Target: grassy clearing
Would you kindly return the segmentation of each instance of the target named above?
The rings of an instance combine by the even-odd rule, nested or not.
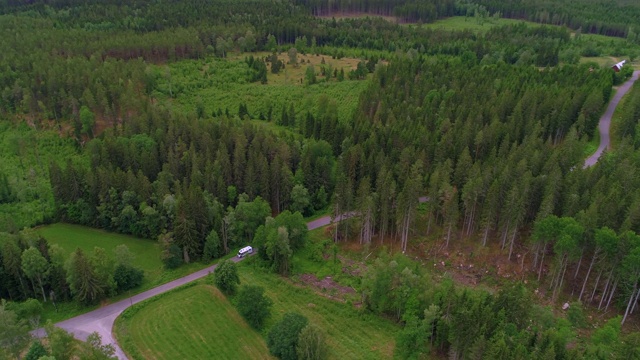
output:
[[[581,57],[580,59],[580,63],[595,63],[599,65],[601,67],[609,67],[615,64],[621,60],[618,60],[618,59],[611,56],[600,56],[596,57]]]
[[[391,322],[372,315],[363,314],[350,304],[327,299],[304,287],[293,285],[290,280],[281,278],[244,263],[239,266],[242,284],[264,286],[266,293],[274,302],[271,319],[266,324],[267,329],[281,318],[284,313],[292,311],[297,312],[307,317],[311,323],[316,324],[326,332],[329,349],[329,358],[334,359],[387,359],[392,358],[395,345],[395,338],[400,328]]]
[[[0,174],[7,176],[10,189],[15,198],[14,202],[0,204],[0,232],[18,230],[40,223],[53,215],[54,207],[53,196],[49,179],[49,164],[54,161],[62,165],[68,161],[83,163],[84,159],[79,153],[73,139],[61,137],[57,131],[43,129],[35,130],[25,122],[15,125],[4,119],[0,119]]]
[[[251,117],[257,119],[261,114],[266,118],[271,107],[273,120],[280,118],[283,106],[288,108],[292,103],[300,120],[307,111],[316,114],[318,101],[321,96],[327,96],[330,100],[334,100],[339,119],[343,121],[350,119],[353,112],[357,105],[360,93],[367,87],[367,81],[338,81],[332,78],[328,83],[320,74],[320,67],[323,57],[326,65],[339,70],[344,68],[345,76],[352,69],[356,68],[360,60],[355,58],[332,59],[331,55],[298,54],[299,66],[288,65],[278,74],[272,74],[269,69],[267,76],[268,80],[267,84],[246,82],[250,70],[244,60],[245,56],[264,57],[269,53],[258,53],[234,55],[227,59],[186,60],[164,67],[156,67],[157,85],[153,97],[162,101],[167,106],[183,111],[195,113],[198,106],[202,106],[207,117],[214,112],[228,110],[230,115],[237,115],[240,103],[246,104]],[[317,74],[318,83],[313,85],[304,85],[304,75],[308,65],[313,65]],[[287,63],[288,59],[287,53],[280,53],[279,58]]]
[[[52,244],[56,244],[61,247],[69,254],[79,248],[88,253],[92,252],[95,247],[99,247],[104,248],[110,255],[117,246],[122,244],[126,245],[135,256],[135,265],[141,268],[145,271],[145,276],[150,280],[156,279],[163,271],[163,266],[160,257],[160,250],[156,242],[148,239],[141,239],[130,236],[108,232],[92,228],[70,224],[58,223],[52,225],[41,227],[37,229],[40,235],[47,239]]]
[[[393,23],[397,23],[401,21],[398,17],[381,15],[371,13],[361,12],[338,12],[327,15],[317,16],[317,18],[325,19],[330,20],[334,18],[337,20],[344,19],[349,19],[370,18],[380,18]]]
[[[223,294],[215,287],[200,283],[194,286],[187,287],[150,301],[118,318],[115,329],[116,335],[124,351],[134,359],[252,359],[271,359],[265,341],[257,332],[250,328]]]
[[[160,250],[157,242],[147,239],[142,239],[77,225],[59,223],[42,227],[37,229],[40,235],[47,239],[50,244],[57,244],[69,254],[79,247],[87,253],[91,253],[95,247],[104,248],[110,256],[118,245],[125,244],[135,256],[134,264],[145,271],[145,278],[142,285],[128,293],[109,299],[112,303],[189,274],[209,265],[198,262],[184,265],[175,270],[165,270],[160,259]],[[70,318],[92,310],[98,307],[86,307],[74,302],[58,304],[58,312],[54,309],[52,303],[46,303],[43,319],[50,319],[55,322]]]
[[[479,33],[484,33],[494,27],[499,26],[524,23],[529,24],[535,24],[523,20],[500,18],[477,19],[472,17],[455,16],[446,19],[438,20],[432,23],[420,25],[419,26],[435,29],[455,31],[470,30]],[[417,26],[419,25],[409,25],[412,26]]]

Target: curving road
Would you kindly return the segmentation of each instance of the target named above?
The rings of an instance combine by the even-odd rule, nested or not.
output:
[[[71,333],[77,338],[84,341],[91,332],[98,332],[102,338],[103,344],[112,344],[116,350],[116,356],[120,359],[128,359],[113,337],[112,331],[115,320],[123,311],[134,304],[206,276],[215,270],[218,265],[214,265],[131,297],[70,319],[60,322],[55,325]],[[610,141],[609,130],[612,116],[620,100],[630,89],[633,84],[640,76],[640,70],[636,70],[631,78],[619,87],[617,91],[599,122],[600,144],[596,152],[585,160],[584,168],[593,166],[597,161],[605,149],[609,147]],[[331,216],[325,216],[307,223],[307,228],[311,230],[328,225],[336,220],[340,221],[358,215],[354,211],[342,215],[332,221]],[[45,333],[43,328],[32,331],[33,336],[43,337]],[[424,196],[419,198],[419,202],[426,202],[430,198]],[[242,258],[233,257],[232,261],[239,262]]]
[[[604,150],[609,148],[610,142],[610,137],[609,132],[612,116],[622,97],[628,92],[635,81],[639,78],[640,70],[635,70],[631,78],[621,85],[617,90],[613,98],[609,104],[605,112],[600,119],[599,122],[600,144],[596,152],[586,159],[583,168],[587,168],[595,165]]]
[[[217,264],[159,286],[131,297],[95,310],[55,324],[57,326],[71,333],[77,338],[84,341],[91,332],[98,332],[102,339],[103,344],[112,344],[116,350],[116,356],[120,359],[128,359],[113,337],[112,331],[115,320],[123,311],[134,304],[206,276],[217,268]],[[308,230],[311,230],[328,225],[332,222],[330,216],[326,216],[307,223]],[[32,335],[39,337],[45,337],[45,330],[41,328],[36,330],[32,331]],[[338,220],[346,219],[355,215],[353,212],[340,216]],[[231,261],[238,262],[244,259],[243,258],[233,257]]]

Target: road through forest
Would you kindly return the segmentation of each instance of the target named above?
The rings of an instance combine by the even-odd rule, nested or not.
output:
[[[214,265],[131,297],[95,310],[55,324],[57,326],[71,333],[80,340],[85,340],[90,333],[95,332],[99,333],[104,344],[113,344],[116,350],[116,356],[120,359],[128,359],[115,340],[112,333],[115,319],[126,309],[134,304],[206,276],[215,270],[218,265]],[[586,159],[584,166],[586,168],[594,165],[605,149],[609,147],[610,141],[609,130],[612,116],[620,100],[630,89],[633,84],[640,76],[640,70],[636,70],[630,79],[620,86],[599,122],[600,144],[596,152]],[[330,224],[332,220],[330,216],[325,216],[307,223],[308,230],[313,230]],[[337,219],[338,221],[346,219],[357,214],[353,212],[341,215]],[[32,335],[41,337],[45,335],[44,329],[33,330]],[[419,202],[428,202],[428,197],[420,197]],[[243,260],[234,256],[233,261],[237,262]]]
[[[180,286],[204,277],[215,270],[218,264],[216,264],[183,277],[172,281],[118,302],[108,305],[87,313],[56,323],[55,325],[71,333],[77,338],[84,341],[90,333],[96,332],[101,336],[103,344],[112,344],[116,350],[116,356],[120,359],[126,359],[128,358],[116,342],[112,333],[115,320],[123,311],[132,305]],[[331,216],[326,216],[307,223],[308,230],[311,230],[331,224]],[[33,335],[39,337],[45,337],[45,330],[41,328],[32,332]],[[352,212],[341,216],[339,220],[348,218],[354,215]],[[231,261],[238,262],[244,258],[233,257]]]
[[[640,70],[635,70],[631,78],[621,85],[617,90],[613,98],[610,102],[605,112],[602,116],[599,121],[600,144],[596,152],[586,159],[584,165],[584,169],[595,165],[604,150],[609,148],[610,144],[610,130],[611,120],[616,108],[618,105],[622,97],[629,91],[633,84],[638,78],[640,74]]]

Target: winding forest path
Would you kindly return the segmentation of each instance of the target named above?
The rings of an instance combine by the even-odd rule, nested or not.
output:
[[[631,78],[621,85],[617,90],[613,98],[609,104],[605,112],[602,116],[599,121],[600,144],[596,152],[586,159],[583,167],[586,168],[593,166],[602,154],[604,150],[609,148],[610,142],[610,126],[612,117],[621,99],[630,89],[633,84],[640,76],[640,70],[635,70]]]
[[[102,339],[103,344],[112,344],[115,348],[117,357],[124,360],[128,358],[116,342],[112,332],[115,320],[124,310],[133,305],[142,301],[180,286],[204,277],[215,270],[218,264],[216,264],[183,277],[172,281],[118,302],[108,305],[87,313],[56,323],[55,325],[71,333],[77,338],[84,341],[93,332],[98,332]],[[311,230],[328,225],[332,222],[330,216],[326,216],[307,223],[308,230]],[[40,328],[32,332],[32,336],[43,337],[46,335],[44,329]],[[341,216],[339,220],[345,219],[354,215],[352,212]],[[233,257],[231,261],[238,262],[244,259],[243,258]]]

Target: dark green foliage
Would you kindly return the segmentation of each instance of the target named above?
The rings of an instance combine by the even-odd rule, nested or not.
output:
[[[71,256],[68,264],[68,275],[67,280],[74,298],[79,302],[85,304],[93,304],[107,296],[109,289],[109,285],[97,268],[79,247]]]
[[[24,358],[26,360],[37,360],[41,358],[39,357],[47,356],[49,355],[47,351],[40,341],[36,340],[31,345],[27,353]]]
[[[211,231],[207,237],[204,246],[202,258],[203,261],[207,262],[213,259],[220,257],[223,253],[222,245],[218,234],[215,230],[211,230]]]
[[[567,310],[567,318],[575,328],[583,328],[587,326],[587,319],[584,313],[584,309],[582,303],[578,302],[572,302]]]
[[[15,196],[9,184],[8,178],[5,174],[1,173],[0,174],[0,204],[5,203],[10,203],[14,201],[15,201]]]
[[[307,326],[308,322],[307,318],[297,313],[293,313],[289,312],[284,314],[283,318],[270,329],[267,339],[267,345],[272,355],[273,355],[283,360],[296,360],[298,357],[296,349],[298,345],[299,336],[302,330]]]
[[[238,311],[253,328],[259,330],[261,329],[266,319],[270,316],[271,312],[272,301],[264,294],[264,288],[257,286],[242,286],[234,300]]]
[[[236,288],[240,281],[236,265],[232,260],[225,260],[217,266],[213,274],[214,284],[224,293],[230,295],[235,293]]]
[[[162,259],[166,269],[174,269],[178,267],[183,263],[182,252],[179,246],[175,245],[176,244],[171,244],[168,250],[168,256]]]
[[[117,291],[120,293],[132,289],[141,285],[144,278],[144,271],[134,267],[121,264],[115,268],[114,276],[114,280],[117,285]]]

